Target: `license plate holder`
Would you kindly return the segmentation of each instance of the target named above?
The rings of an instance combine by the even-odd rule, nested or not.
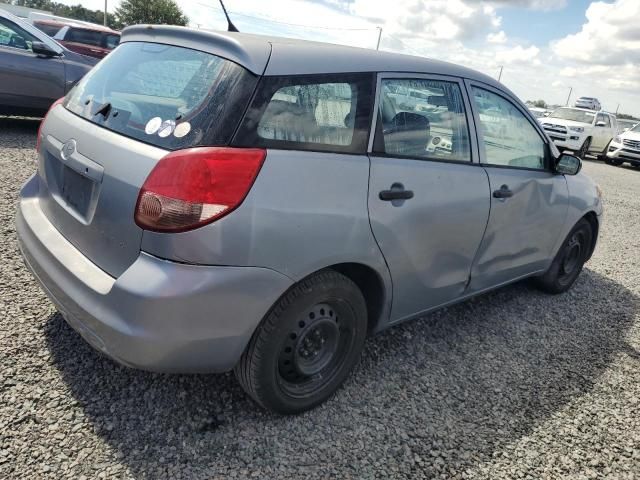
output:
[[[83,176],[67,166],[63,166],[61,196],[67,206],[74,210],[83,217],[87,216],[91,200],[94,183],[91,179]]]

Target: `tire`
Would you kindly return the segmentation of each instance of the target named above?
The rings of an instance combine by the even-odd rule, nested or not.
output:
[[[570,289],[580,273],[589,255],[592,244],[593,231],[591,226],[587,220],[581,219],[574,227],[566,238],[548,270],[541,276],[534,279],[535,285],[540,289],[548,293],[555,294],[563,293]]]
[[[248,395],[264,408],[282,414],[296,414],[312,408],[325,401],[339,388],[359,359],[367,333],[367,310],[364,298],[356,284],[342,274],[332,270],[323,270],[303,280],[292,288],[278,301],[255,331],[246,349],[234,370],[237,379]]]
[[[584,142],[580,149],[579,150],[576,154],[580,159],[584,160],[589,150],[591,143],[591,137],[588,137]]]

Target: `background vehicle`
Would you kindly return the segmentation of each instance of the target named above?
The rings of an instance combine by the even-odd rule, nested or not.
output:
[[[622,133],[634,127],[639,123],[638,120],[620,119],[617,120],[618,124],[618,133]]]
[[[557,109],[541,122],[542,126],[560,151],[569,150],[575,152],[580,158],[584,158],[588,153],[595,153],[603,160],[611,141],[617,133],[617,121],[614,115],[604,112],[596,112],[591,110],[579,108],[562,107]]]
[[[90,70],[97,60],[67,50],[35,27],[0,9],[0,115],[29,115],[42,116],[55,100],[65,95],[81,77]]]
[[[494,79],[463,67],[427,59],[318,43],[161,26],[127,27],[121,44],[59,104],[50,110],[39,134],[40,169],[23,188],[16,221],[23,256],[66,319],[92,345],[125,365],[158,371],[207,372],[234,370],[242,386],[259,404],[284,414],[314,407],[332,395],[358,360],[366,335],[499,286],[531,276],[547,292],[560,293],[570,288],[594,249],[602,207],[595,183],[580,172],[580,159],[559,153],[520,100]],[[400,105],[394,95],[405,89],[421,101]],[[436,135],[446,140],[450,148],[430,148]],[[487,125],[503,121],[505,129]]]
[[[600,102],[597,98],[589,97],[581,97],[576,100],[575,105],[576,108],[584,108],[592,110],[598,111],[602,109]]]
[[[103,58],[120,43],[120,33],[111,29],[97,25],[93,26],[70,24],[62,26],[53,37],[56,40],[67,48],[78,53],[98,58]],[[37,26],[39,24],[33,23]]]
[[[538,119],[547,117],[552,111],[548,109],[544,108],[534,107],[528,107],[531,113]]]
[[[640,167],[640,124],[636,124],[635,126],[616,136],[609,147],[605,161],[609,164],[619,166],[626,162],[635,167]]]
[[[97,58],[102,58],[106,55],[118,45],[120,38],[120,33],[103,26],[86,22],[81,22],[54,16],[47,16],[39,14],[31,16],[30,20],[33,25],[57,41],[68,49],[77,53]]]

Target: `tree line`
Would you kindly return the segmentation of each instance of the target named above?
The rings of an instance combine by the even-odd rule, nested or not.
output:
[[[186,25],[190,21],[174,0],[123,0],[113,13],[107,12],[107,26],[119,30],[129,25],[140,24],[155,24]],[[72,6],[49,0],[10,0],[9,4],[48,11],[55,15],[99,24],[104,24],[104,12],[100,10],[91,10],[79,4]]]

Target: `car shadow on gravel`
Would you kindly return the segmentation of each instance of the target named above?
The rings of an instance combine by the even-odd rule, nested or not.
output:
[[[162,375],[126,369],[95,353],[57,314],[47,320],[45,332],[53,362],[98,435],[114,449],[117,457],[136,478],[159,478],[187,471],[190,478],[237,475],[241,479],[260,469],[263,478],[287,471],[310,475],[367,477],[384,469],[390,474],[412,475],[419,471],[428,476],[445,471],[451,476],[499,454],[500,449],[527,434],[573,400],[589,392],[610,363],[631,351],[624,338],[640,305],[635,295],[619,284],[587,268],[569,293],[555,296],[543,294],[524,284],[513,285],[388,330],[368,340],[360,365],[336,396],[316,410],[294,417],[281,417],[265,413],[247,399],[232,375]]]
[[[12,117],[0,116],[0,131],[3,135],[3,143],[2,148],[35,148],[36,144],[36,136],[41,120],[38,118]]]

